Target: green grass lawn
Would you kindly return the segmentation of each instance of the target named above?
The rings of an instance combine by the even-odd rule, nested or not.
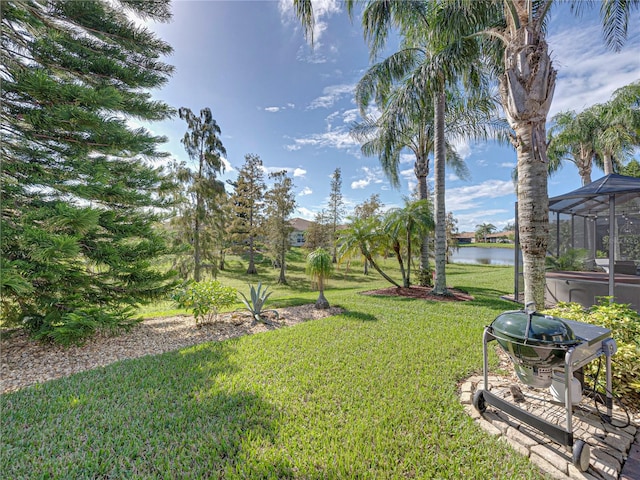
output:
[[[341,315],[229,341],[205,344],[166,354],[123,362],[0,397],[2,404],[1,432],[2,452],[0,475],[4,478],[292,478],[303,479],[388,478],[512,479],[543,478],[536,468],[502,442],[485,433],[464,412],[457,395],[457,383],[472,372],[479,372],[482,364],[482,329],[500,312],[515,306],[498,298],[512,287],[513,269],[506,267],[449,265],[447,283],[473,294],[476,300],[464,303],[440,302],[362,295],[357,292],[387,285],[375,276],[365,278],[356,270],[338,273],[325,293],[329,301],[346,309]],[[316,299],[298,265],[290,268],[291,287],[274,287],[274,305],[308,303]],[[247,286],[239,264],[219,277],[222,283]],[[278,273],[266,270],[259,278],[270,286]]]

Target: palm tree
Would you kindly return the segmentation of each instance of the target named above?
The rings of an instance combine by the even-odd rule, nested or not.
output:
[[[501,101],[511,128],[515,131],[512,141],[517,151],[518,163],[518,213],[519,235],[523,258],[525,293],[525,301],[544,306],[545,260],[549,234],[546,139],[545,126],[555,87],[556,73],[551,61],[546,40],[546,21],[554,0],[495,0],[479,1],[441,0],[429,4],[453,10],[436,22],[430,22],[422,27],[437,30],[440,35],[449,34],[451,39],[471,39],[469,35],[460,35],[462,26],[473,27],[478,34],[485,33],[494,59],[501,55],[499,75]],[[600,5],[606,45],[618,51],[626,39],[628,18],[632,9],[640,7],[640,0],[603,0]],[[313,33],[313,14],[311,0],[294,0],[294,6],[308,37]],[[368,29],[381,32],[376,41],[380,44],[392,28],[400,28],[403,33],[408,29],[401,23],[391,23],[388,16],[380,18],[370,17]],[[453,73],[457,64],[444,61],[457,57],[440,55],[435,57],[431,63],[433,72]],[[438,172],[444,152],[442,133],[436,133],[434,169]],[[433,88],[441,93],[434,102],[436,117],[443,112],[442,88]],[[409,8],[415,2],[383,2],[391,8]],[[436,191],[436,233],[441,213],[440,192]],[[427,89],[439,86],[436,81],[420,83]],[[436,256],[442,251],[437,233],[436,238]],[[572,4],[578,12],[586,2]],[[437,132],[442,130],[440,121],[435,121]],[[437,277],[436,287],[439,291],[442,285]],[[469,56],[461,55],[458,57],[468,62]],[[354,2],[350,0],[346,3],[351,10]],[[436,274],[438,278],[439,265],[436,261]],[[438,80],[437,75],[429,75],[431,79]],[[437,173],[436,182],[441,178]]]
[[[423,125],[428,114],[433,114],[428,124],[432,126],[434,161],[434,204],[436,215],[435,241],[436,279],[433,293],[446,294],[445,266],[446,262],[446,211],[444,202],[445,182],[444,175],[447,145],[445,139],[445,116],[447,112],[447,93],[458,92],[476,92],[483,103],[471,102],[475,106],[482,104],[485,108],[475,112],[481,112],[486,120],[494,109],[482,63],[473,61],[479,57],[478,42],[465,36],[462,32],[470,32],[462,15],[452,22],[450,10],[435,2],[396,2],[368,1],[363,13],[364,34],[369,43],[371,56],[375,57],[384,46],[390,28],[397,25],[402,29],[403,39],[400,51],[372,68],[371,78],[364,77],[363,98],[369,99],[375,90],[376,98],[387,113],[386,100],[395,93],[398,100],[391,116],[396,118],[397,125],[408,132]],[[447,24],[449,29],[456,28],[457,39],[446,29],[431,29],[430,25]],[[472,135],[477,132],[486,139],[487,129],[475,128],[466,131]],[[416,162],[424,174],[424,152],[420,152]],[[400,84],[394,93],[394,84]],[[483,122],[470,123],[477,126]],[[430,133],[418,130],[421,134]]]
[[[512,140],[517,152],[517,187],[519,236],[523,257],[523,268],[525,292],[525,303],[534,302],[540,306],[544,305],[545,263],[549,233],[547,176],[548,164],[546,137],[546,122],[554,91],[557,73],[552,64],[546,39],[546,25],[554,0],[499,0],[501,1],[468,2],[465,13],[470,18],[477,18],[477,33],[487,33],[487,38],[498,39],[503,49],[503,58],[499,76],[502,104],[510,125],[515,132]],[[627,33],[627,22],[631,9],[640,7],[640,0],[622,2],[615,0],[604,0],[600,3],[606,44],[618,50],[625,41]],[[577,14],[587,2],[572,2],[572,7]],[[493,15],[494,20],[490,24],[484,22]]]
[[[613,173],[633,157],[635,148],[640,146],[640,81],[616,90],[611,101],[604,104],[591,107],[600,122],[600,127],[596,133],[595,146],[598,157],[601,158],[605,175]]]
[[[374,260],[373,256],[373,252],[379,248],[382,242],[382,236],[379,230],[380,225],[377,218],[366,218],[362,219],[351,219],[351,222],[347,228],[340,231],[338,240],[339,246],[339,259],[341,260],[352,255],[358,251],[372,267],[386,280],[395,286],[400,288],[400,285],[385,273]]]
[[[434,227],[433,219],[428,200],[422,200],[412,201],[405,200],[405,207],[389,210],[385,216],[383,225],[383,229],[389,237],[394,251],[398,260],[403,280],[403,286],[408,288],[411,284],[410,279],[412,255],[412,245],[415,241],[416,237],[422,240],[426,235],[428,230],[432,230]],[[406,252],[406,270],[404,267],[401,244],[404,241]]]
[[[592,182],[591,176],[593,163],[597,162],[595,145],[599,121],[593,109],[588,109],[577,115],[574,111],[557,113],[552,119],[553,124],[549,131],[547,154],[549,161],[549,174],[551,175],[560,169],[563,161],[569,161],[576,165],[583,186]]]
[[[476,225],[476,238],[480,237],[482,238],[484,243],[487,243],[487,235],[493,233],[496,229],[495,225],[491,224],[483,223],[484,224]]]
[[[315,304],[315,309],[327,309],[330,305],[324,295],[324,290],[325,280],[330,276],[333,271],[333,265],[331,256],[326,250],[319,248],[308,254],[306,262],[306,272],[313,280],[317,282],[319,290],[319,296]]]
[[[416,89],[409,82],[398,84],[386,97],[383,91],[388,80],[388,71],[401,51],[370,68],[357,85],[356,90],[356,101],[364,121],[354,124],[350,132],[353,137],[362,143],[361,150],[367,156],[377,155],[385,174],[394,187],[399,187],[399,171],[400,155],[404,149],[408,149],[415,155],[414,171],[418,184],[418,199],[429,200],[427,181],[429,170],[429,155],[434,149],[433,107],[432,102],[426,95]],[[474,98],[466,102],[459,89],[452,89],[449,95],[446,124],[448,132],[453,133],[464,131],[467,137],[486,137],[488,129],[500,129],[500,121],[492,122],[487,113],[495,109],[495,99],[490,97]],[[469,176],[467,167],[450,142],[446,140],[446,164],[453,168],[457,176],[464,179]],[[431,279],[429,263],[429,236],[425,235],[421,243],[420,269],[422,278],[430,283]],[[374,119],[367,110],[373,96],[383,109],[383,113]]]

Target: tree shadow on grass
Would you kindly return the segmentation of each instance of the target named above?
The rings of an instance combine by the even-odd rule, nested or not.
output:
[[[2,461],[2,469],[7,478],[29,478],[36,472],[47,473],[56,478],[123,478],[133,475],[140,478],[218,478],[229,476],[248,478],[290,478],[295,476],[292,463],[276,446],[281,412],[260,394],[261,385],[240,372],[245,367],[234,362],[237,340],[204,344],[165,354],[124,361],[10,394],[3,403],[2,439],[7,449]],[[261,454],[265,450],[271,452],[268,459]]]
[[[341,314],[341,318],[342,317],[353,320],[362,321],[360,322],[378,321],[378,318],[371,314],[366,313],[362,312],[352,311],[345,311]]]
[[[469,289],[474,297],[473,304],[497,310],[497,311],[514,310],[518,310],[522,308],[522,305],[516,302],[500,298],[504,295],[504,291],[501,291],[492,289],[472,287],[474,288]],[[465,289],[468,287],[460,287]]]

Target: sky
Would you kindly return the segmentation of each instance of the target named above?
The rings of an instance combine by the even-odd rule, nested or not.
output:
[[[306,42],[298,20],[292,15],[291,0],[236,1],[226,0],[175,0],[172,4],[173,18],[170,23],[147,25],[172,46],[175,52],[164,60],[176,68],[169,82],[159,90],[152,92],[155,99],[164,101],[175,108],[188,107],[196,114],[208,106],[221,129],[221,138],[226,150],[225,171],[221,178],[235,180],[247,154],[256,154],[262,159],[266,173],[286,169],[293,181],[297,205],[293,216],[310,219],[327,206],[333,172],[340,167],[343,198],[347,214],[373,194],[378,194],[386,209],[402,206],[416,186],[412,155],[403,155],[400,167],[401,187],[394,190],[382,172],[377,157],[363,157],[359,145],[349,134],[350,126],[360,119],[353,95],[356,84],[371,64],[358,17],[350,21],[342,5],[334,0],[314,0],[316,23],[314,49]],[[547,36],[551,56],[558,75],[554,98],[549,116],[564,110],[580,111],[591,105],[608,101],[616,89],[640,79],[640,14],[635,10],[631,21],[629,38],[621,53],[614,53],[604,48],[597,7],[578,19],[561,6],[552,11]],[[517,161],[514,148],[490,142],[458,144],[458,152],[464,159],[471,173],[471,179],[462,180],[447,171],[445,206],[457,220],[458,231],[474,231],[477,225],[490,222],[499,230],[514,222],[515,193],[511,175]],[[177,160],[190,161],[180,141],[186,131],[186,122],[176,118],[146,126],[154,133],[170,139],[163,147]],[[562,194],[581,186],[577,170],[570,162],[549,180],[549,197]],[[592,180],[600,178],[604,174],[594,166]],[[432,172],[428,182],[433,189]]]

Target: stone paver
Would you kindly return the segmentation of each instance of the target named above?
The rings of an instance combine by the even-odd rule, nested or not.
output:
[[[468,414],[487,432],[506,442],[522,455],[526,456],[548,476],[562,480],[570,479],[591,480],[640,480],[640,416],[631,417],[631,422],[626,426],[627,418],[623,411],[614,406],[612,424],[604,422],[588,399],[575,406],[572,415],[572,429],[575,441],[584,440],[590,450],[589,467],[585,473],[580,471],[572,462],[572,449],[554,442],[543,433],[528,425],[489,405],[482,416],[472,405],[474,393],[484,385],[483,376],[475,375],[463,382],[460,388],[460,400]],[[490,391],[507,401],[549,422],[566,429],[566,410],[563,404],[554,403],[546,389],[535,389],[518,383],[526,401],[515,403],[509,388],[516,381],[511,377],[502,377],[491,375],[488,379]]]

